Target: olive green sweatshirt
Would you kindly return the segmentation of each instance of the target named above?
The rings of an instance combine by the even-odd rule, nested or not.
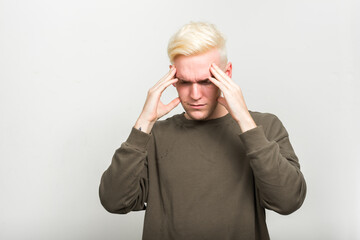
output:
[[[99,191],[101,203],[108,212],[125,214],[131,211],[146,210],[144,222],[143,240],[196,240],[203,239],[210,240],[269,239],[265,218],[265,208],[284,214],[290,214],[302,205],[306,192],[306,184],[300,169],[298,159],[290,143],[287,131],[275,115],[266,113],[250,112],[257,125],[254,129],[242,133],[238,125],[229,114],[220,118],[204,121],[187,120],[182,113],[163,121],[158,121],[154,126],[150,135],[133,128],[128,138],[114,154],[111,164],[102,177]]]

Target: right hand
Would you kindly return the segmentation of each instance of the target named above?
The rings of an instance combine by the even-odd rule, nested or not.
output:
[[[138,129],[141,127],[141,131],[148,133],[150,133],[153,126],[156,121],[161,117],[168,113],[177,106],[180,102],[179,96],[166,105],[162,103],[160,99],[162,93],[166,88],[172,84],[176,83],[179,80],[176,78],[174,78],[176,71],[176,67],[171,67],[170,71],[151,88],[148,92],[147,98],[142,111],[134,127]]]

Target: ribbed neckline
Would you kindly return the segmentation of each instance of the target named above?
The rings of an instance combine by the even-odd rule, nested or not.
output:
[[[190,120],[185,117],[185,112],[181,113],[183,114],[178,114],[173,116],[176,122],[181,125],[186,126],[191,126],[210,125],[215,125],[224,123],[230,121],[232,118],[230,113],[229,113],[222,117],[208,120]]]

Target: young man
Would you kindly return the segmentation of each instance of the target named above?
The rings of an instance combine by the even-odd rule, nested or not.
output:
[[[224,38],[213,25],[205,23],[191,23],[184,26],[169,41],[168,52],[171,63],[170,70],[155,86],[150,89],[143,109],[128,138],[115,153],[111,164],[102,177],[100,187],[100,197],[102,205],[110,212],[123,214],[133,211],[146,209],[143,233],[143,239],[165,240],[174,239],[194,240],[201,239],[215,240],[222,239],[269,239],[265,218],[265,208],[284,214],[290,214],[301,206],[305,198],[306,186],[297,158],[289,141],[288,134],[279,119],[273,114],[248,111],[240,88],[232,79],[232,64],[227,61]],[[169,85],[175,85],[179,96],[165,106],[160,100],[161,94]],[[162,121],[156,121],[174,108],[181,102],[185,112]]]

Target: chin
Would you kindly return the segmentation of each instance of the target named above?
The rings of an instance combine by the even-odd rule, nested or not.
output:
[[[187,116],[192,120],[196,120],[200,121],[202,120],[206,120],[208,119],[210,115],[208,111],[205,112],[201,111],[186,111]]]

